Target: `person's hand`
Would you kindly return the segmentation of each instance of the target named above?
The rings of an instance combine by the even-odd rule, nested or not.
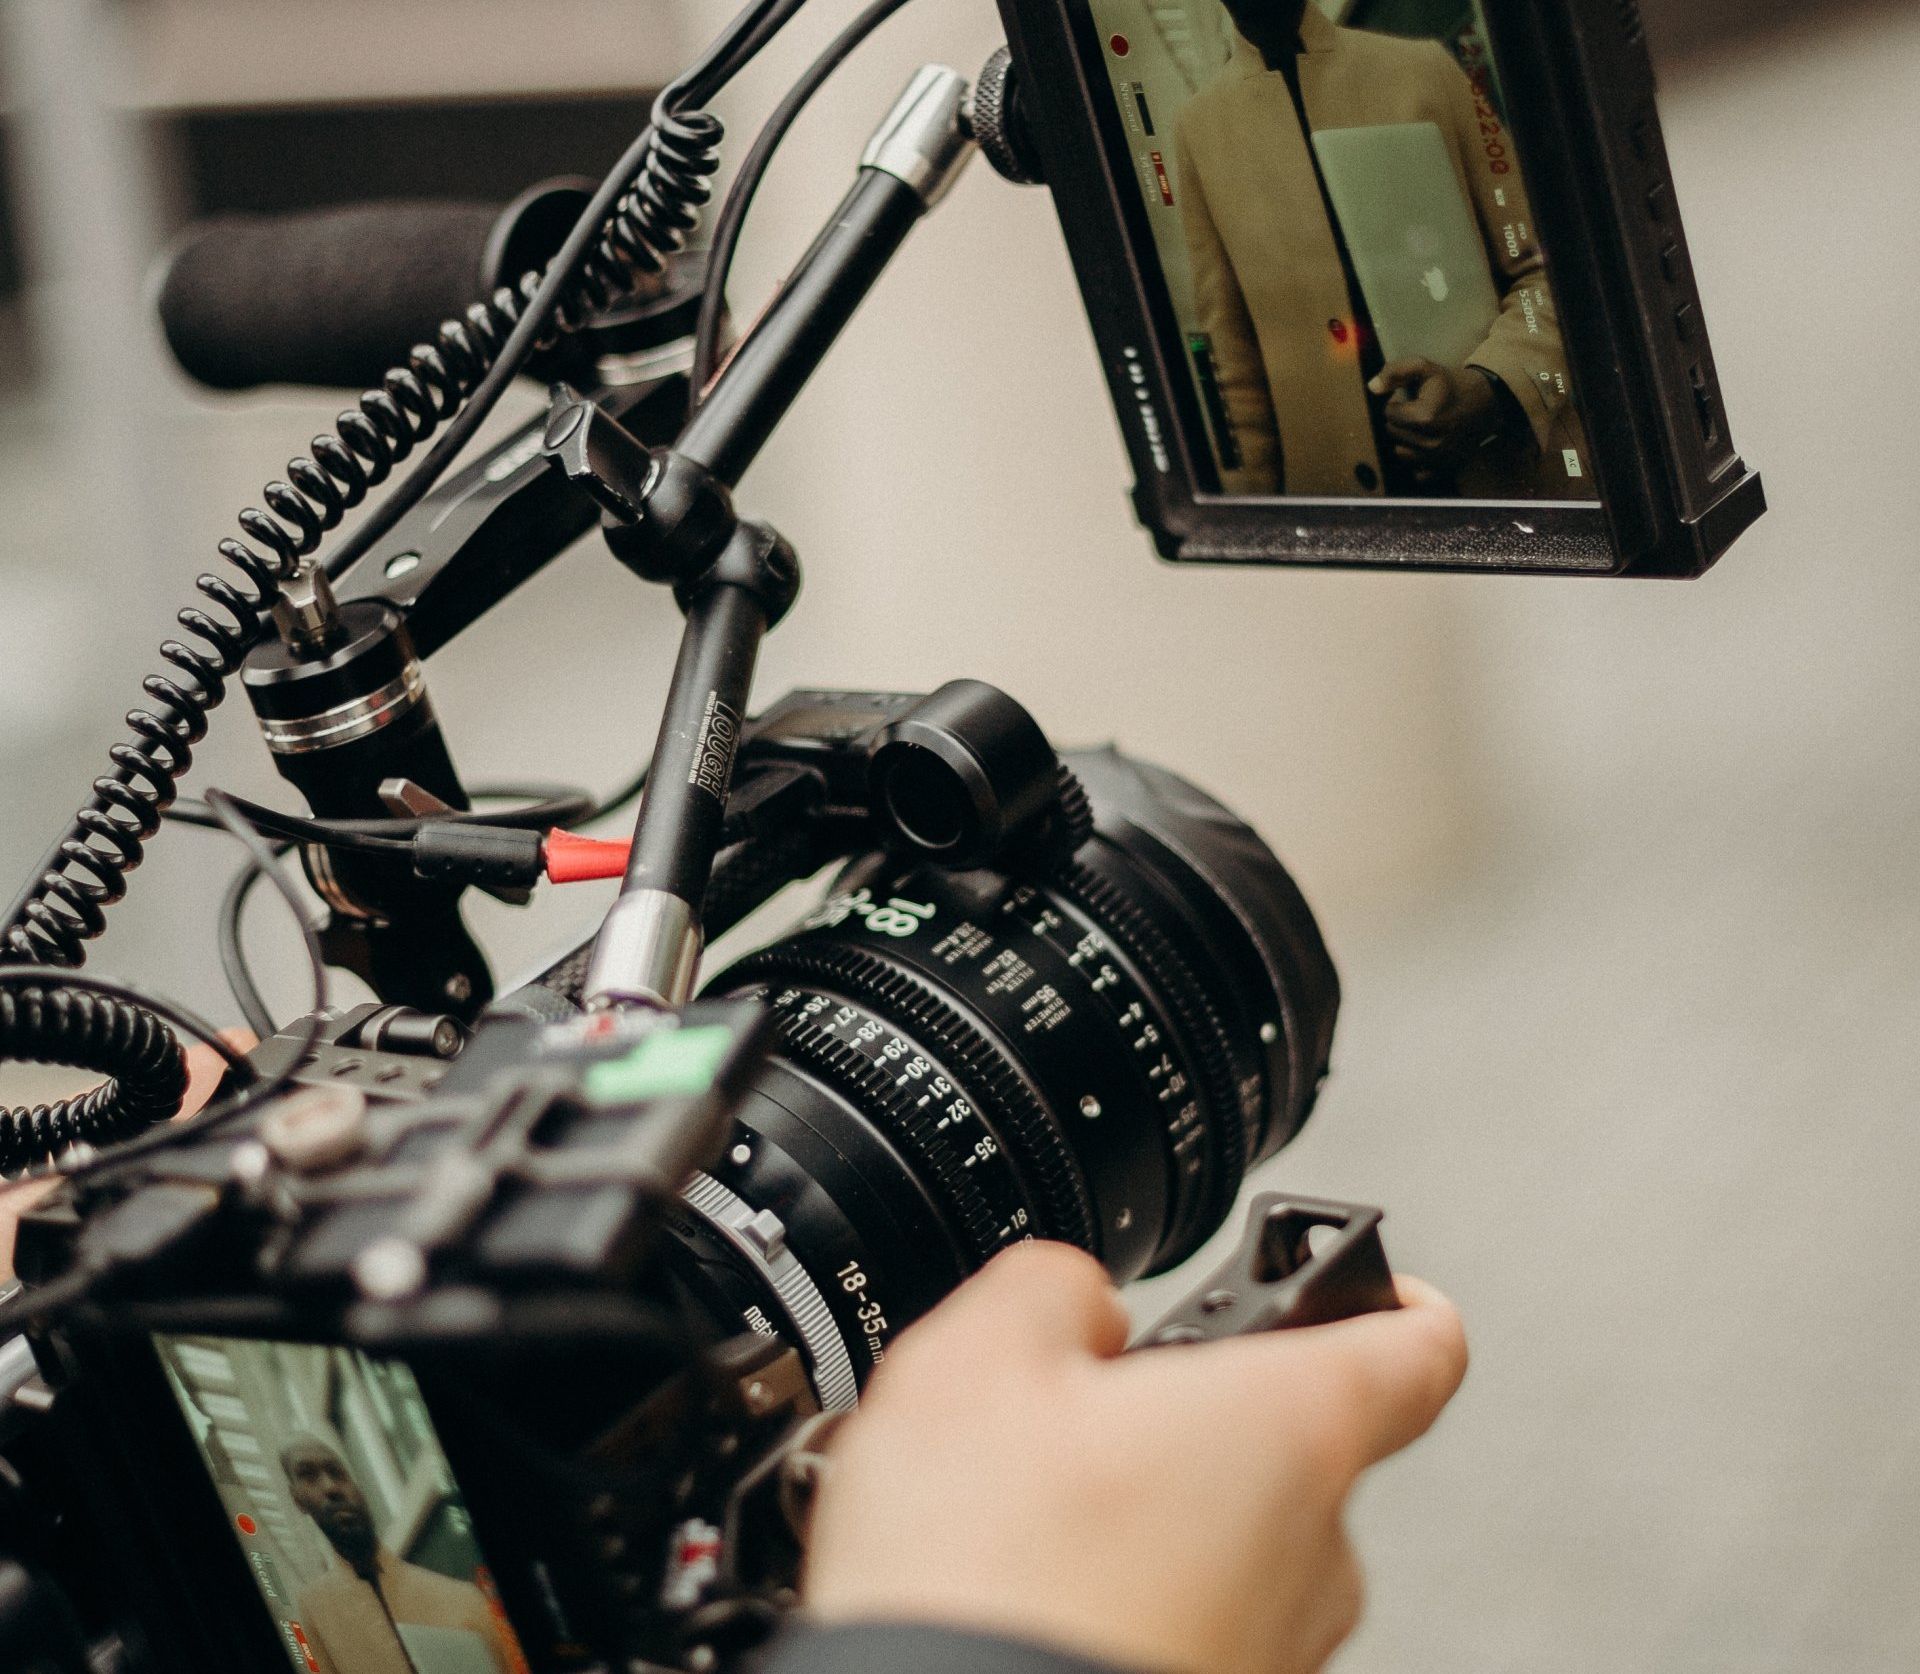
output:
[[[1367,386],[1374,396],[1385,397],[1384,418],[1396,459],[1420,476],[1440,476],[1459,471],[1498,429],[1501,421],[1500,401],[1488,377],[1472,367],[1450,369],[1428,359],[1414,358],[1389,363]]]
[[[0,1285],[11,1279],[14,1244],[19,1219],[53,1189],[54,1181],[32,1180],[12,1184],[0,1178]],[[227,1065],[210,1046],[196,1045],[187,1049],[189,1084],[182,1110],[176,1120],[184,1119],[203,1108],[219,1084]],[[248,1030],[224,1032],[222,1038],[237,1051],[249,1051],[258,1041]]]
[[[1128,1320],[1107,1276],[1091,1258],[1064,1246],[1031,1244],[1006,1253],[900,1340],[834,1446],[812,1525],[802,1602],[821,1623],[921,1622],[1045,1644],[1134,1670],[1302,1674],[1319,1669],[1358,1624],[1360,1572],[1343,1530],[1343,1507],[1361,1473],[1421,1437],[1453,1396],[1467,1368],[1459,1316],[1435,1291],[1403,1279],[1405,1310],[1315,1329],[1122,1356]]]

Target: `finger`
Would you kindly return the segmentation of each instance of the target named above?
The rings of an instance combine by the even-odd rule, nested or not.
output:
[[[1403,391],[1395,395],[1386,405],[1383,411],[1383,417],[1390,431],[1398,429],[1422,435],[1435,434],[1438,430],[1435,410],[1418,396],[1410,395]]]
[[[1388,363],[1369,383],[1368,387],[1376,395],[1387,395],[1398,389],[1421,384],[1443,369],[1435,362],[1423,357],[1410,357]]]
[[[209,1045],[201,1044],[188,1047],[186,1054],[189,1082],[181,1112],[183,1116],[196,1113],[211,1100],[228,1068],[226,1061]],[[235,1051],[245,1053],[258,1044],[257,1037],[249,1030],[222,1031],[221,1039]]]
[[[1402,411],[1402,421],[1423,426],[1432,426],[1438,423],[1441,412],[1451,395],[1451,382],[1444,373],[1437,371],[1421,383],[1411,400]]]
[[[1348,1418],[1360,1468],[1368,1467],[1410,1446],[1430,1429],[1461,1387],[1468,1369],[1469,1353],[1462,1321],[1453,1304],[1437,1290],[1416,1279],[1402,1278],[1396,1282],[1403,1308],[1399,1312],[1369,1315],[1300,1334],[1301,1346],[1327,1357],[1348,1384]]]
[[[1440,438],[1436,428],[1404,419],[1390,416],[1387,429],[1391,438],[1410,446],[1427,445],[1438,445]]]
[[[1180,1351],[1194,1383],[1189,1402],[1197,1412],[1213,1404],[1222,1424],[1235,1428],[1250,1421],[1269,1431],[1282,1411],[1296,1430],[1318,1442],[1348,1479],[1410,1445],[1430,1428],[1465,1378],[1467,1353],[1463,1329],[1453,1305],[1429,1286],[1400,1279],[1401,1310],[1308,1329],[1248,1337]]]
[[[1085,1354],[1108,1359],[1123,1351],[1129,1331],[1128,1317],[1109,1276],[1093,1257],[1069,1246],[1028,1241],[1003,1252],[941,1305],[920,1328],[923,1338],[943,1337],[948,1347],[973,1341],[982,1355]]]

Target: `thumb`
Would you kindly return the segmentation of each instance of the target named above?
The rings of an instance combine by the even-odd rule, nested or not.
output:
[[[1368,387],[1375,396],[1386,396],[1399,389],[1419,385],[1441,368],[1434,362],[1420,356],[1389,362],[1369,383]]]
[[[227,1071],[226,1061],[208,1045],[197,1044],[187,1048],[186,1055],[189,1083],[181,1111],[182,1116],[195,1114],[211,1101]],[[221,1039],[236,1052],[246,1053],[259,1043],[257,1037],[248,1029],[222,1031]]]
[[[1368,1467],[1410,1446],[1431,1428],[1464,1382],[1470,1355],[1458,1310],[1440,1292],[1418,1280],[1402,1277],[1396,1281],[1403,1307],[1397,1312],[1365,1315],[1300,1335],[1302,1346],[1327,1357],[1330,1365],[1337,1365],[1351,1397],[1352,1436],[1360,1463]]]

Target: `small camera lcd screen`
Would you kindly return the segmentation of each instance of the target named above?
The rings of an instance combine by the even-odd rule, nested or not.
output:
[[[1114,160],[1134,177],[1180,342],[1167,348],[1190,376],[1212,455],[1198,463],[1201,492],[1243,498],[1597,502],[1587,436],[1572,393],[1559,321],[1479,0],[1080,0],[1104,64],[1128,157]]]
[[[413,1375],[406,1367],[338,1347],[157,1335],[155,1342],[168,1379],[261,1596],[274,1618],[291,1667],[301,1674],[528,1674],[528,1666],[475,1538],[471,1521]]]

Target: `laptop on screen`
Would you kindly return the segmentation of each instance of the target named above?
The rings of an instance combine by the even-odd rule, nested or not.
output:
[[[486,1643],[475,1632],[396,1622],[395,1627],[409,1661],[418,1674],[498,1674],[498,1666]]]
[[[1499,309],[1499,297],[1476,218],[1463,193],[1445,141],[1435,123],[1329,129],[1313,133],[1315,151],[1386,361],[1423,357],[1449,367],[1460,366],[1483,341]]]

